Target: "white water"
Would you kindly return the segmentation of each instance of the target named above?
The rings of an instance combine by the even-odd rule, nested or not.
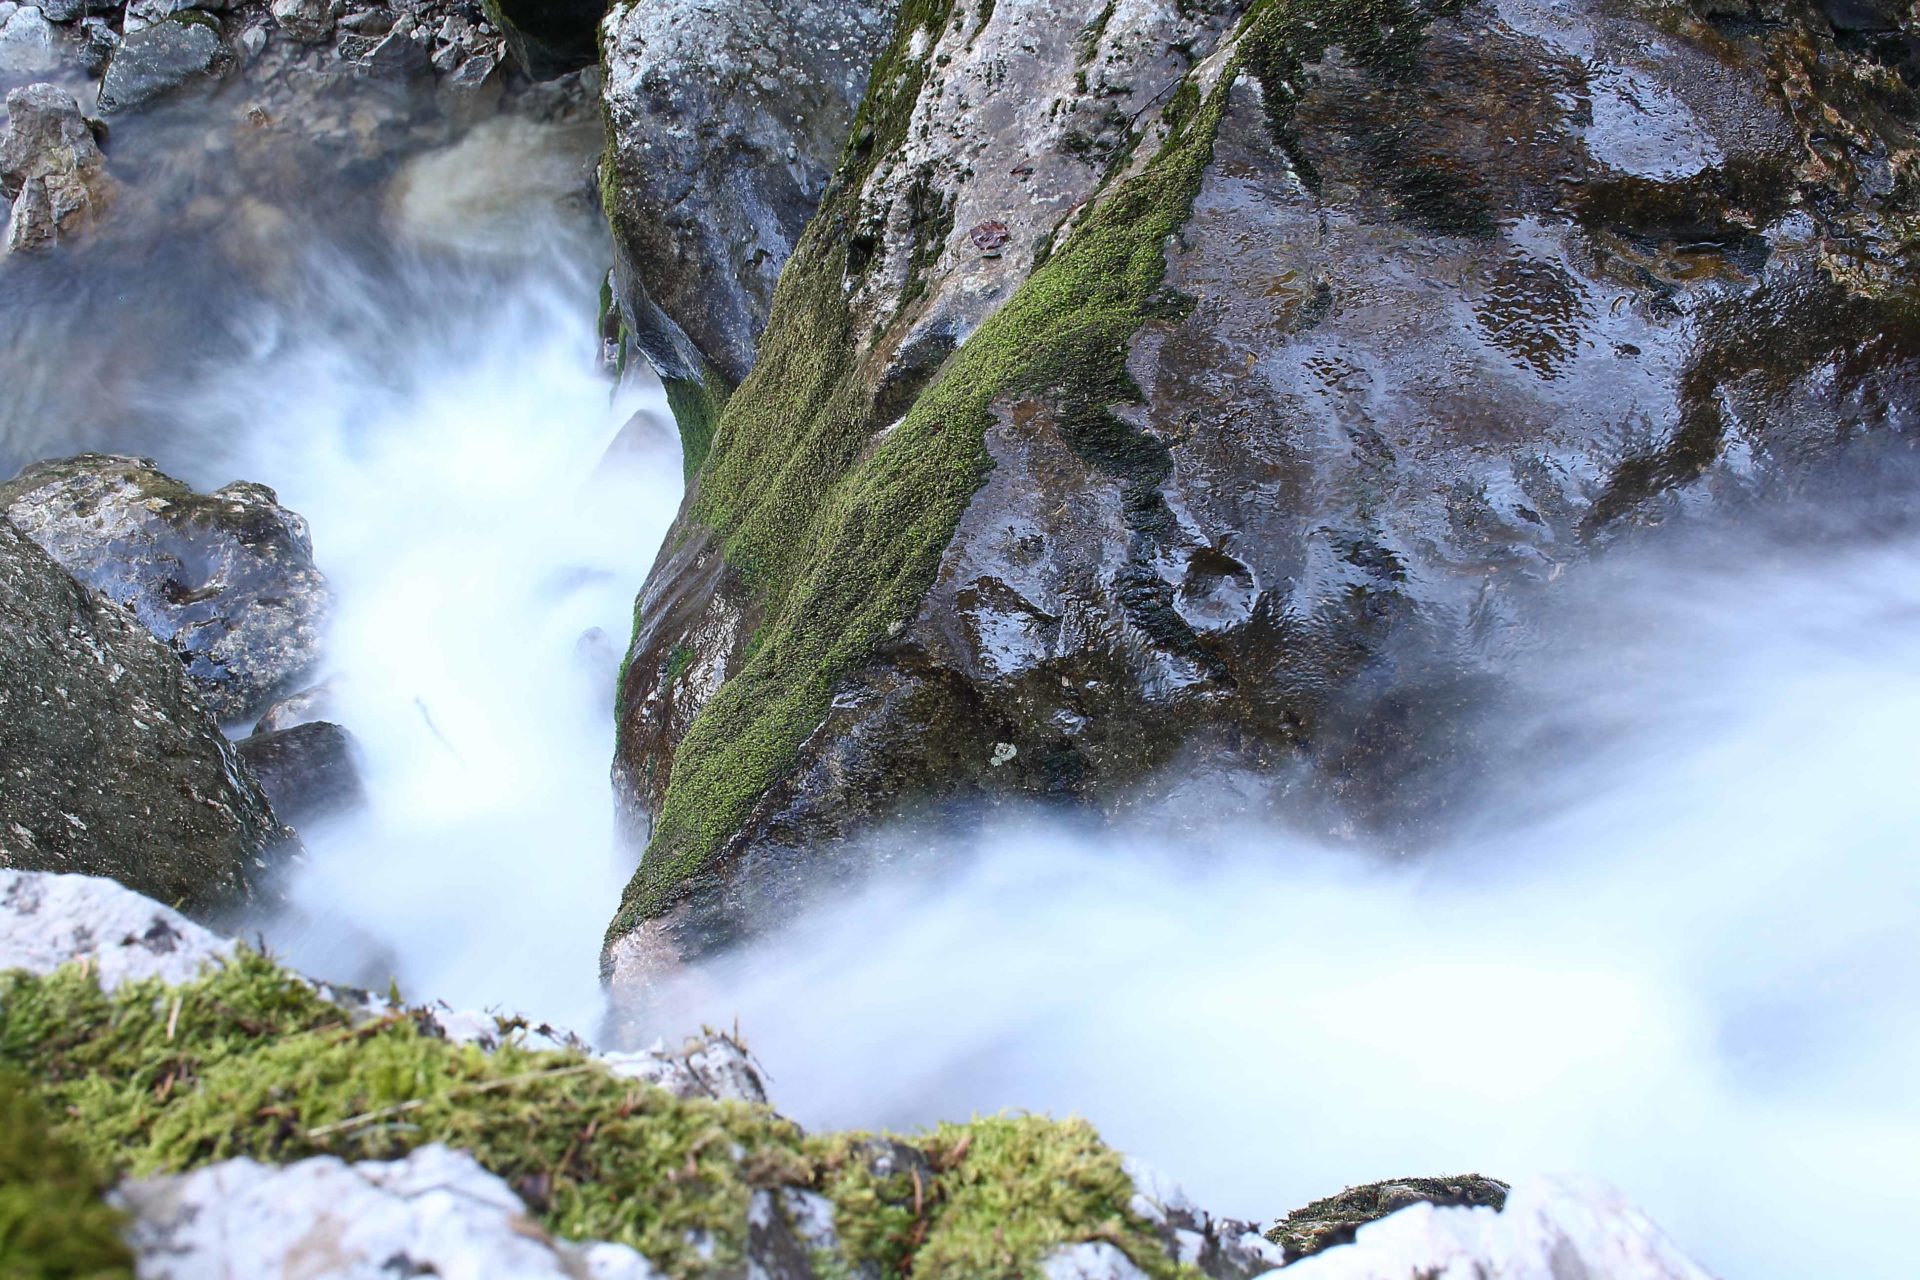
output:
[[[1536,662],[1508,733],[1516,743],[1561,742],[1593,725],[1610,732],[1501,783],[1473,834],[1410,866],[1274,828],[1092,834],[1037,826],[996,830],[947,872],[885,882],[684,983],[661,1016],[678,1026],[738,1020],[770,1069],[781,1105],[806,1123],[914,1125],[1004,1106],[1082,1112],[1220,1210],[1263,1218],[1351,1182],[1407,1174],[1577,1169],[1613,1179],[1729,1280],[1907,1276],[1920,1144],[1920,787],[1920,544],[1641,562],[1577,588],[1553,662]],[[318,259],[293,298],[246,322],[256,349],[190,391],[201,432],[161,460],[202,480],[261,479],[312,522],[318,556],[341,596],[329,654],[343,720],[366,748],[373,805],[361,819],[307,834],[312,863],[295,887],[304,918],[275,923],[271,940],[300,965],[466,1006],[501,1006],[587,1029],[597,1021],[596,946],[629,868],[610,838],[610,672],[575,658],[576,637],[592,625],[623,641],[631,602],[679,496],[678,459],[668,438],[614,476],[591,477],[631,404],[612,405],[594,363],[591,274],[565,238],[517,264],[403,260],[392,276]]]

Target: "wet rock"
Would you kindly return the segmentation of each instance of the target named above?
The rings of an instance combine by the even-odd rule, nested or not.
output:
[[[252,729],[252,735],[271,734],[309,723],[331,719],[335,709],[335,698],[332,682],[324,682],[276,701],[265,710]]]
[[[175,656],[123,608],[79,583],[9,520],[0,516],[0,868],[99,874],[202,917],[235,907],[260,894],[272,864],[296,851],[287,832],[275,822],[266,799],[217,728]]]
[[[58,70],[63,61],[61,43],[57,31],[40,10],[32,6],[0,2],[0,77],[11,79],[43,75]]]
[[[193,979],[205,964],[232,953],[234,943],[209,931],[167,907],[107,879],[84,875],[52,874],[0,869],[0,972],[19,970],[41,977],[69,963],[83,962],[109,993],[123,982],[156,979],[173,985]]]
[[[9,124],[0,138],[0,197],[11,202],[5,245],[6,253],[47,248],[75,234],[100,215],[111,196],[111,183],[105,172],[105,161],[92,129],[72,95],[48,83],[13,90],[5,96]]]
[[[364,73],[373,78],[397,81],[411,80],[426,74],[431,68],[430,35],[417,29],[411,19],[402,19],[358,62]]]
[[[314,1157],[278,1167],[237,1158],[184,1174],[129,1180],[111,1197],[132,1218],[127,1234],[141,1276],[169,1280],[217,1274],[283,1280],[314,1275],[316,1250],[324,1250],[325,1274],[338,1277],[485,1276],[514,1280],[655,1280],[661,1274],[629,1247],[607,1243],[571,1244],[550,1239],[532,1221],[526,1206],[500,1178],[484,1170],[470,1155],[429,1144],[398,1160],[348,1163],[333,1157]]]
[[[1415,1204],[1424,1203],[1443,1208],[1474,1207],[1502,1210],[1511,1191],[1507,1184],[1475,1174],[1458,1177],[1402,1179],[1350,1188],[1338,1195],[1321,1199],[1291,1213],[1268,1231],[1267,1238],[1283,1250],[1286,1263],[1353,1241],[1361,1227]]]
[[[307,43],[322,43],[332,38],[335,20],[331,0],[273,0],[270,10],[275,23],[291,40]]]
[[[62,24],[74,22],[90,12],[97,7],[92,0],[34,0],[35,5],[49,21]]]
[[[103,114],[135,110],[166,97],[192,89],[211,89],[232,65],[232,57],[221,36],[217,21],[194,10],[172,15],[127,35],[114,53],[101,82],[98,101]]]
[[[366,799],[357,759],[357,749],[351,735],[340,726],[322,721],[312,721],[279,731],[254,734],[238,742],[237,753],[265,792],[279,821],[297,828],[362,807]]]
[[[127,609],[176,652],[215,716],[224,723],[257,714],[309,671],[316,663],[329,600],[324,578],[314,566],[306,521],[279,505],[273,491],[257,484],[233,483],[204,496],[158,471],[148,459],[90,454],[31,465],[0,488],[0,509],[78,578]]]
[[[121,42],[121,35],[104,19],[97,17],[87,17],[80,22],[78,30],[82,44],[82,55],[87,75],[96,78],[102,74]]]
[[[616,788],[652,843],[609,934],[610,972],[667,963],[782,915],[816,870],[863,830],[909,806],[962,806],[1021,796],[1107,809],[1160,770],[1312,782],[1342,827],[1410,843],[1437,829],[1473,782],[1475,742],[1465,714],[1529,640],[1532,609],[1565,570],[1646,526],[1773,500],[1866,441],[1907,439],[1920,389],[1920,327],[1899,300],[1915,288],[1916,111],[1896,76],[1806,5],[1786,23],[1722,26],[1680,10],[1658,20],[1618,0],[1381,10],[1342,4],[1311,28],[1265,20],[1230,36],[1241,6],[1001,3],[986,18],[902,31],[866,119],[891,123],[854,147],[792,258],[750,382],[728,402],[690,501],[642,593],[619,706]],[[1089,300],[1127,280],[1117,261],[1146,264],[1131,302]]]
[[[593,64],[598,56],[597,27],[607,8],[605,0],[484,0],[485,15],[504,35],[517,65],[536,81],[550,79]]]
[[[1686,1257],[1641,1213],[1608,1187],[1565,1178],[1524,1182],[1515,1187],[1503,1211],[1487,1207],[1443,1207],[1424,1200],[1360,1229],[1354,1242],[1307,1257],[1282,1272],[1289,1280],[1413,1280],[1417,1277],[1473,1277],[1477,1280],[1562,1280],[1573,1275],[1637,1280],[1711,1280],[1710,1274]]]
[[[846,139],[874,58],[888,34],[895,6],[892,0],[781,3],[759,0],[727,5],[652,0],[615,7],[605,22],[611,208],[620,298],[630,332],[664,378],[699,383],[706,363],[731,385],[746,375],[782,268],[816,204]]]

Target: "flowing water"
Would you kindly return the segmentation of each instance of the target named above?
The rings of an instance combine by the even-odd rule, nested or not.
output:
[[[956,836],[944,859],[919,861],[674,984],[648,1016],[661,1028],[740,1021],[783,1107],[807,1125],[915,1125],[1003,1106],[1080,1112],[1218,1209],[1260,1219],[1352,1182],[1408,1174],[1576,1169],[1614,1180],[1728,1280],[1905,1276],[1920,1137],[1920,786],[1920,538],[1870,513],[1819,532],[1677,540],[1559,587],[1548,644],[1518,665],[1512,696],[1486,713],[1495,751],[1462,823],[1419,859],[1395,859],[1298,822],[1231,820],[1232,799],[1197,790],[1124,830],[1092,831],[1033,816]],[[611,395],[594,334],[602,240],[588,221],[508,202],[505,225],[474,209],[502,191],[474,174],[521,172],[559,139],[505,136],[400,185],[389,230],[369,240],[316,235],[247,287],[219,288],[196,252],[38,267],[7,282],[0,354],[18,375],[0,421],[0,466],[88,448],[137,449],[197,485],[258,479],[311,521],[317,557],[339,595],[326,672],[366,758],[371,804],[361,816],[310,832],[290,915],[260,923],[273,946],[313,971],[593,1029],[601,1015],[594,957],[632,859],[612,839],[610,688],[633,597],[679,499],[679,455],[651,391]]]

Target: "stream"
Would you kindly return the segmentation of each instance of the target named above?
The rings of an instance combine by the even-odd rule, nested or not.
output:
[[[773,1098],[805,1126],[914,1126],[1006,1107],[1081,1113],[1218,1211],[1262,1219],[1350,1183],[1401,1175],[1574,1169],[1613,1181],[1728,1280],[1900,1275],[1920,1131],[1920,893],[1914,751],[1920,716],[1920,533],[1866,500],[1819,526],[1667,540],[1574,576],[1553,603],[1557,643],[1516,659],[1513,694],[1487,716],[1504,749],[1447,835],[1416,860],[1392,856],[1323,821],[1249,812],[1225,783],[1198,779],[1122,825],[1093,829],[1053,815],[1004,813],[930,860],[923,849],[778,934],[683,976],[631,1019],[642,1035],[737,1023],[768,1070]],[[207,244],[182,242],[139,262],[109,253],[38,262],[0,284],[0,356],[44,374],[0,405],[0,469],[92,448],[143,453],[198,487],[256,479],[305,517],[337,598],[327,664],[339,718],[361,742],[371,803],[362,814],[310,831],[287,914],[257,922],[266,943],[301,969],[455,1005],[519,1011],[594,1034],[605,1024],[595,957],[635,855],[615,843],[609,782],[612,685],[637,590],[681,497],[680,453],[656,387],[612,392],[595,329],[605,230],[530,179],[516,198],[505,175],[577,161],[580,137],[511,126],[401,183],[379,233],[303,224],[276,233],[271,269],[227,284]]]

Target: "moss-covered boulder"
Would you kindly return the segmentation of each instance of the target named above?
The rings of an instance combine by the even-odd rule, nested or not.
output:
[[[850,835],[909,804],[1037,797],[1099,807],[1168,767],[1252,780],[1313,777],[1345,822],[1396,832],[1445,812],[1473,758],[1446,730],[1526,632],[1530,603],[1572,564],[1637,526],[1791,490],[1851,448],[1896,443],[1920,381],[1915,271],[1920,192],[1914,94],[1888,48],[1838,36],[1824,11],[1800,2],[1769,23],[1730,21],[1717,9],[1590,0],[1546,10],[1396,1],[1066,4],[906,4],[826,198],[784,272],[754,370],[722,411],[684,512],[642,597],[620,701],[615,782],[651,844],[607,937],[614,976],[676,960],[779,914]]]

